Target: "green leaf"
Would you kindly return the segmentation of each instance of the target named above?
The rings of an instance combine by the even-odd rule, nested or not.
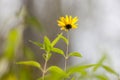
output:
[[[106,77],[108,76],[102,75],[96,75],[95,77],[101,80],[110,80]]]
[[[10,30],[7,37],[4,42],[4,45],[5,47],[3,51],[4,55],[3,53],[4,57],[5,57],[10,60],[13,60],[15,56],[16,48],[17,50],[20,44],[22,39],[22,35],[20,30],[18,29],[20,28],[14,28]]]
[[[106,58],[106,56],[103,56],[94,67],[93,70],[94,71],[96,71],[98,68],[102,66],[102,64]]]
[[[67,45],[69,44],[69,42],[67,38],[65,38],[67,37],[61,36],[61,40],[62,38]]]
[[[26,20],[26,22],[27,24],[32,26],[32,28],[34,28],[38,30],[41,30],[42,32],[43,28],[41,26],[40,22],[38,20],[35,16],[31,16],[27,15]]]
[[[48,37],[46,35],[44,38],[44,48],[48,53],[51,49],[51,43]]]
[[[23,49],[24,55],[26,58],[26,59],[30,60],[34,60],[35,59],[35,55],[31,48],[27,46],[24,46]]]
[[[29,42],[30,42],[36,45],[37,46],[41,47],[42,49],[43,45],[42,43],[41,45],[41,43],[29,40]]]
[[[88,65],[76,66],[72,67],[67,70],[67,74],[69,75],[73,74],[77,72],[83,72],[83,70],[93,67],[95,64],[92,64]]]
[[[40,63],[39,63],[35,61],[22,61],[20,62],[15,63],[18,64],[26,65],[36,67],[36,68],[41,69],[41,67]]]
[[[55,77],[64,77],[64,78],[68,76],[66,75],[65,71],[60,68],[56,66],[52,66],[50,67],[49,67],[47,71],[51,72],[49,73],[51,74]]]
[[[60,39],[62,35],[62,33],[60,34],[52,41],[51,45],[53,48]]]
[[[64,54],[63,50],[62,50],[58,48],[52,48],[52,51],[56,53],[60,54],[64,56]]]
[[[116,75],[117,77],[118,75],[119,74],[108,66],[104,65],[101,66],[108,72]]]
[[[82,55],[78,52],[71,52],[70,54],[69,52],[69,56],[71,56],[82,57]]]
[[[62,73],[66,74],[65,73],[62,69],[57,66],[52,66],[48,68],[48,71],[53,72],[60,74],[64,74]]]

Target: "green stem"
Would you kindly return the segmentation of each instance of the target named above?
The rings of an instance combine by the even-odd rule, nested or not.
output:
[[[69,54],[68,56],[69,44],[69,32],[68,30],[67,35],[68,42],[66,50],[65,59],[64,69],[66,72],[67,66],[67,62],[68,58]]]
[[[45,75],[47,71],[46,70],[48,61],[49,60],[45,59],[45,63],[44,64],[42,76],[42,80],[45,80]],[[46,55],[47,55],[47,54],[46,53]]]
[[[66,71],[67,67],[67,59],[65,58],[64,70]]]

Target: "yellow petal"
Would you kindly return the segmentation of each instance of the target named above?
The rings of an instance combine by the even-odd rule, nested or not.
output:
[[[77,25],[73,25],[72,27],[73,29],[77,28]]]
[[[57,21],[59,25],[64,26],[66,25],[62,22],[58,20],[59,21]]]
[[[66,17],[66,21],[65,19],[66,24],[69,24],[69,19],[67,14]]]
[[[70,16],[69,19],[69,24],[72,23],[72,16]]]
[[[65,23],[65,18],[64,17],[60,17],[60,20]]]
[[[73,17],[72,24],[75,24],[78,20],[78,18],[76,16],[74,19]]]
[[[61,30],[65,30],[64,26],[63,28],[62,26]]]

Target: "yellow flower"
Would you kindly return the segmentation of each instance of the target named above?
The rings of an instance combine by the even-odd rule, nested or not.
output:
[[[58,22],[58,26],[62,27],[61,28],[61,30],[63,30],[68,31],[68,30],[77,28],[77,26],[76,22],[78,21],[78,17],[71,18],[73,17],[71,16],[66,15],[65,17],[60,17],[60,19],[56,22]]]

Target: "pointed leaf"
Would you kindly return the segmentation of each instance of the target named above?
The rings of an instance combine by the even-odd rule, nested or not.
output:
[[[60,39],[62,35],[62,33],[60,34],[52,41],[51,45],[53,48]]]
[[[65,72],[63,72],[65,71],[60,68],[56,66],[52,66],[48,68],[48,71],[52,74],[57,77],[62,77],[62,76],[66,77],[67,76]]]
[[[61,36],[61,37],[68,46],[69,42],[67,38],[63,36]]]
[[[39,63],[35,61],[20,61],[22,62],[17,62],[17,64],[19,64],[31,66],[41,69],[41,67],[40,63]]]
[[[46,35],[44,38],[44,46],[45,50],[49,52],[51,49],[51,43],[48,37]]]
[[[40,23],[36,17],[34,16],[27,15],[26,18],[26,22],[27,24],[32,26],[32,28],[34,28],[38,30],[42,31],[43,29]]]
[[[65,73],[62,69],[56,66],[52,66],[48,68],[48,71],[54,72],[62,74],[63,73]]]
[[[42,43],[41,45],[41,43],[29,40],[29,42],[30,42],[36,45],[37,46],[41,47],[42,49],[43,45]]]
[[[105,65],[101,66],[107,71],[111,73],[116,75],[117,77],[118,75],[118,73],[109,67]]]
[[[106,77],[108,76],[102,75],[96,75],[95,77],[101,80],[110,80]]]
[[[72,52],[68,55],[71,56],[82,57],[82,55],[78,52]]]
[[[64,54],[63,50],[62,50],[58,48],[52,48],[52,51],[56,53],[60,54],[64,56]]]
[[[4,47],[3,52],[4,57],[5,57],[10,60],[13,60],[15,56],[15,54],[16,48],[17,50],[21,42],[22,38],[22,34],[21,33],[20,28],[16,27],[16,28],[11,29],[6,37],[6,40],[4,42],[5,49]]]
[[[34,60],[35,59],[35,55],[31,48],[27,46],[25,46],[23,47],[24,55],[28,60]]]
[[[67,74],[69,75],[73,74],[77,72],[83,72],[83,70],[93,67],[95,64],[89,64],[91,65],[86,65],[76,66],[72,67],[67,70]]]
[[[94,71],[96,71],[98,68],[102,66],[102,64],[106,58],[106,56],[103,56],[94,67],[93,70]]]

